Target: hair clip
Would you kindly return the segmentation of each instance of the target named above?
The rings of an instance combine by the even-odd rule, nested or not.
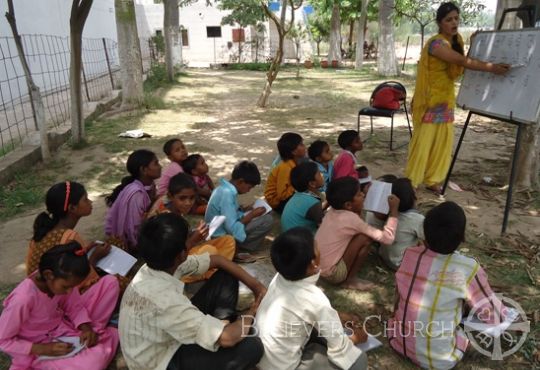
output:
[[[69,197],[70,193],[70,182],[68,181],[66,181],[66,192],[65,196],[64,209],[63,207],[64,212],[67,212],[68,208]]]
[[[86,253],[85,249],[81,247],[81,248],[75,251],[74,250],[75,255],[80,256],[84,256]]]

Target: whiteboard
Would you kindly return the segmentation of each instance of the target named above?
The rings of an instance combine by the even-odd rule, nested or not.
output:
[[[457,105],[464,109],[493,116],[498,118],[525,123],[537,123],[540,116],[540,28],[529,28],[527,29],[479,32],[473,40],[469,55],[473,58],[489,62],[510,64],[514,66],[509,72],[502,76],[495,75],[488,72],[466,70],[461,85],[457,99]]]

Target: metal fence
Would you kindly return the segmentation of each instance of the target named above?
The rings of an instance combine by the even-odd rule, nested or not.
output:
[[[34,81],[40,88],[45,108],[46,119],[49,127],[56,127],[69,122],[70,106],[69,76],[70,54],[70,45],[69,38],[49,35],[21,35],[24,50]],[[19,145],[30,132],[38,130],[34,116],[24,72],[12,37],[0,37],[0,158]],[[86,106],[93,101],[98,101],[110,95],[114,89],[119,88],[120,70],[117,44],[114,40],[102,38],[98,39],[83,38],[82,47],[82,82],[83,100]],[[148,71],[157,52],[149,39],[140,39],[144,74]]]

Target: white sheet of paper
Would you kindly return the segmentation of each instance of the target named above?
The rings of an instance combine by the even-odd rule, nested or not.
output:
[[[267,211],[263,214],[266,214],[272,211],[272,208],[264,199],[260,198],[256,200],[253,205],[253,209],[261,207],[264,207],[266,210]]]
[[[471,329],[476,330],[494,337],[498,337],[517,319],[519,315],[518,311],[512,308],[508,308],[507,316],[504,321],[498,324],[499,325],[485,323],[478,318],[474,318],[471,320],[466,320],[467,318],[464,319],[463,322],[465,326]]]
[[[264,207],[266,210],[264,214],[263,215],[267,214],[273,210],[272,208],[264,199],[260,198],[254,202],[253,206],[253,209],[261,207]],[[250,211],[245,212],[245,216],[246,215],[253,211],[252,210],[248,210]]]
[[[355,345],[363,351],[366,352],[375,348],[379,347],[383,345],[382,342],[377,339],[373,336],[368,334],[368,338],[366,342],[362,343],[357,343],[359,344]]]
[[[110,274],[118,274],[122,276],[125,276],[137,261],[137,259],[126,252],[117,247],[112,244],[110,253],[106,256],[101,259],[97,262],[97,266],[106,272]]]
[[[54,360],[72,357],[74,356],[81,351],[87,346],[83,344],[81,344],[80,339],[79,337],[58,337],[53,341],[58,342],[71,343],[73,346],[73,350],[69,353],[65,355],[61,356],[39,356],[38,359],[41,360]]]
[[[222,215],[217,215],[219,216],[214,216],[209,225],[209,232],[207,237],[206,240],[210,240],[211,237],[220,226],[225,222],[226,218],[226,217]]]
[[[364,201],[364,209],[368,211],[378,212],[384,214],[389,214],[388,196],[391,195],[392,184],[380,181],[374,180],[371,184]]]

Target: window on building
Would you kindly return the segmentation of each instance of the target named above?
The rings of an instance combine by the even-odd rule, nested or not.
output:
[[[162,30],[155,30],[155,35],[158,36],[162,36]]]
[[[220,26],[208,26],[206,27],[207,33],[207,37],[210,38],[218,38],[222,37],[221,28]]]
[[[182,46],[186,47],[189,46],[188,30],[184,28],[182,28],[181,31],[182,42]]]

